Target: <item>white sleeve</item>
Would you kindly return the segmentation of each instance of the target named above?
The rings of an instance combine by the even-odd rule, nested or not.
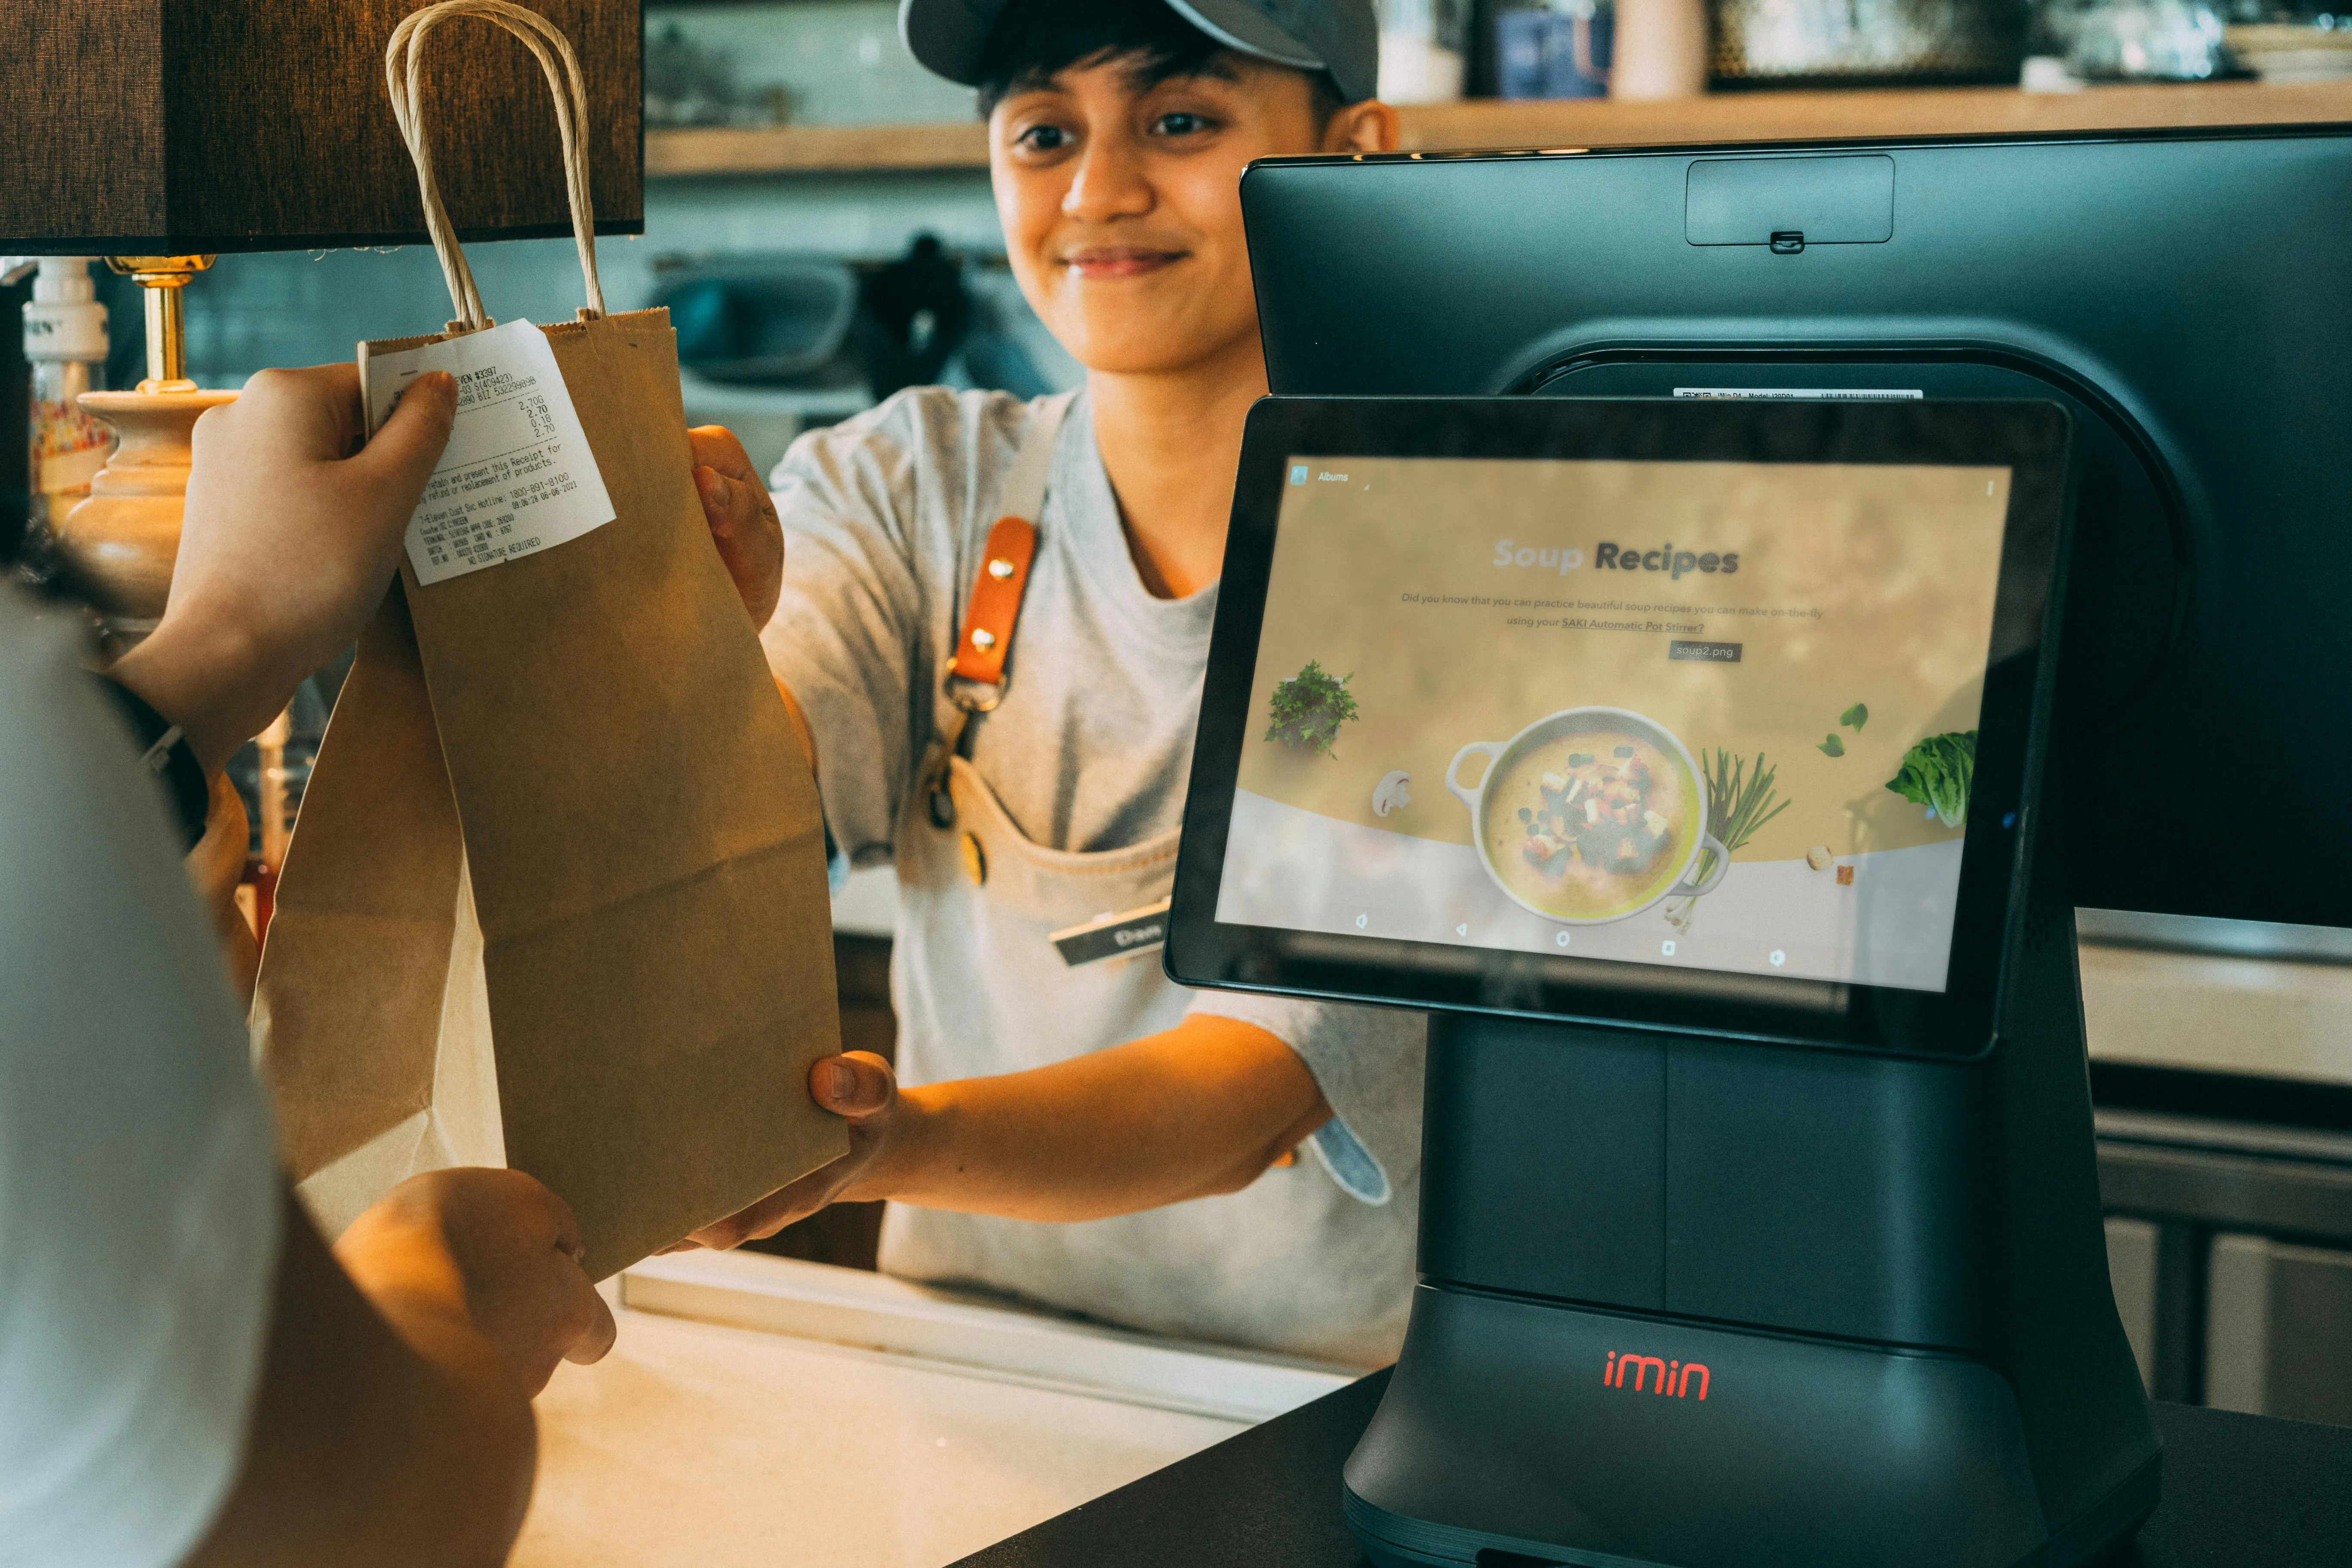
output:
[[[905,391],[859,417],[797,438],[771,476],[772,493],[786,536],[786,564],[778,605],[761,637],[772,673],[789,688],[815,735],[825,826],[837,849],[851,864],[867,866],[888,859],[900,809],[931,730],[931,664],[926,653],[928,605],[913,493],[924,470],[924,411],[937,397]]]
[[[1261,994],[1202,989],[1192,999],[1187,1014],[1224,1016],[1261,1027],[1290,1046],[1307,1066],[1334,1113],[1308,1144],[1336,1184],[1360,1201],[1377,1205],[1418,1182],[1428,1016],[1394,1008],[1355,1005]]]
[[[202,1538],[239,1468],[269,1313],[280,1223],[272,1129],[221,962],[175,852],[161,792],[136,772],[126,730],[75,662],[59,627],[37,621],[16,591],[0,584],[0,1565],[157,1567],[180,1562]]]
[[[761,637],[772,670],[792,692],[814,734],[826,827],[842,857],[862,868],[889,859],[901,811],[933,736],[942,655],[953,647],[974,491],[1014,460],[1029,406],[1003,394],[958,393],[941,386],[904,389],[866,414],[797,438],[769,479],[786,539],[785,568],[777,607]]]

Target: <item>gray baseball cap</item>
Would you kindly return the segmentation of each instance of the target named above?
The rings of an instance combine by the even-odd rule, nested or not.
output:
[[[1377,89],[1378,30],[1371,0],[1165,0],[1171,7],[1207,35],[1240,53],[1300,69],[1328,71],[1346,102],[1372,98]],[[903,41],[919,62],[937,75],[964,85],[978,85],[986,42],[996,22],[1015,0],[900,0],[899,28]]]

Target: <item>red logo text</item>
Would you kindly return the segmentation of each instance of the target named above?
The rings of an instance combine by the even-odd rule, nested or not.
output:
[[[1696,1399],[1705,1401],[1712,1377],[1707,1367],[1698,1363],[1685,1363],[1655,1357],[1613,1352],[1609,1353],[1604,1373],[1604,1385],[1678,1397],[1693,1397],[1693,1378],[1696,1375]]]

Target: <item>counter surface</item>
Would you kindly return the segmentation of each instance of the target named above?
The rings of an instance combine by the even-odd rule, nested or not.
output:
[[[647,1260],[606,1287],[621,1325],[616,1348],[594,1367],[562,1366],[537,1405],[541,1461],[530,1512],[511,1559],[514,1568],[718,1568],[779,1562],[798,1568],[936,1568],[1244,1431],[1250,1423],[1349,1384],[1339,1369],[1191,1345],[1014,1310],[866,1273],[750,1253],[693,1253]]]
[[[595,1368],[562,1367],[539,1403],[541,1467],[530,1516],[511,1559],[514,1568],[578,1568],[617,1563],[688,1568],[785,1562],[802,1568],[932,1568],[1234,1433],[1237,1424],[946,1372],[859,1352],[750,1331],[626,1311],[615,1351]]]
[[[963,1568],[1345,1568],[1363,1562],[1340,1518],[1340,1468],[1375,1408],[1389,1375],[1383,1371],[963,1560]],[[2154,1409],[2165,1447],[2163,1502],[2116,1568],[2296,1568],[2352,1563],[2352,1430],[2158,1403]]]

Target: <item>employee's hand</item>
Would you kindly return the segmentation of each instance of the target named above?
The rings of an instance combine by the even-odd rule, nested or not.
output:
[[[335,1255],[364,1294],[405,1334],[455,1324],[469,1329],[489,1343],[527,1397],[543,1387],[560,1359],[592,1363],[609,1351],[615,1335],[614,1320],[584,1269],[581,1230],[568,1205],[536,1180],[518,1171],[457,1167],[405,1180],[359,1216],[334,1247]]]
[[[407,521],[448,438],[455,409],[456,383],[443,372],[418,377],[377,437],[365,442],[356,367],[348,363],[258,373],[236,401],[208,411],[197,421],[180,545],[166,609],[156,631],[119,662],[111,673],[183,729],[207,771],[217,771],[232,752],[281,710],[300,681],[352,640],[381,600],[395,567]]]
[[[765,627],[779,601],[785,551],[780,520],[772,498],[737,437],[724,426],[706,426],[688,431],[695,466],[694,477],[712,537],[756,629]]]
[[[739,1212],[698,1230],[669,1250],[726,1249],[765,1237],[838,1200],[887,1195],[887,1185],[870,1194],[860,1190],[876,1178],[887,1152],[904,1137],[908,1103],[898,1095],[892,1067],[879,1056],[860,1050],[824,1058],[813,1065],[809,1077],[810,1094],[819,1106],[848,1120],[849,1152]]]

